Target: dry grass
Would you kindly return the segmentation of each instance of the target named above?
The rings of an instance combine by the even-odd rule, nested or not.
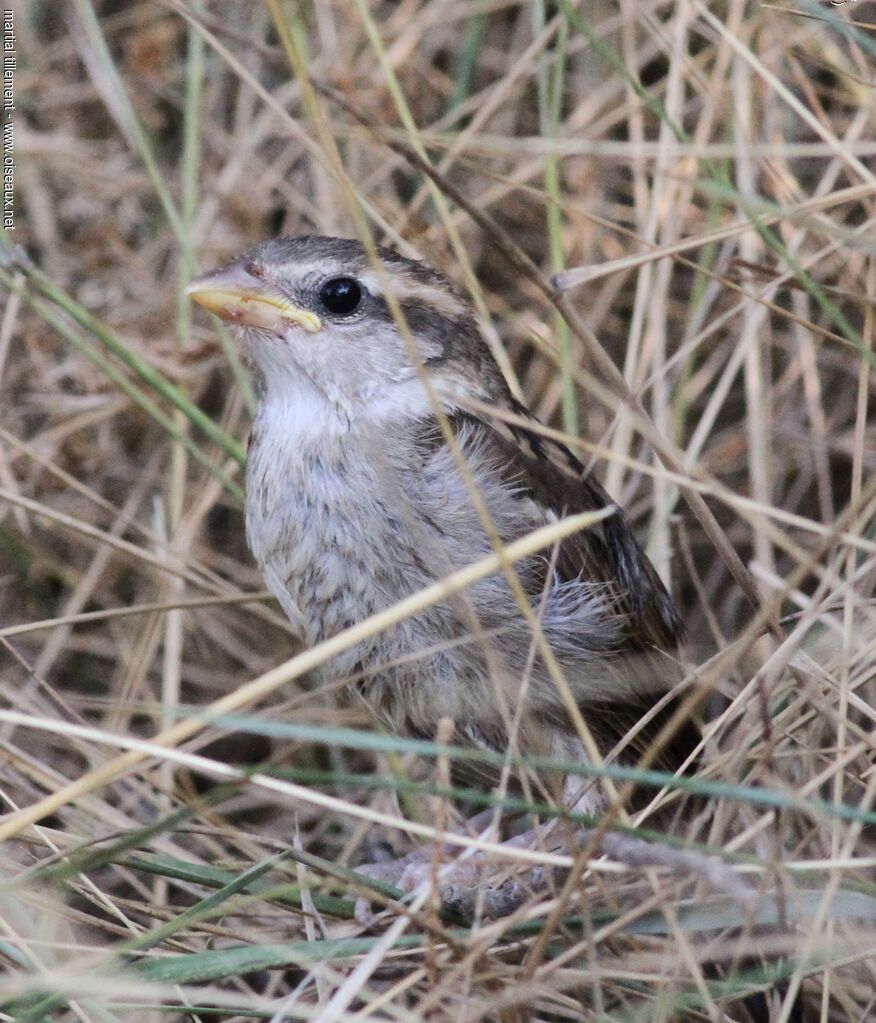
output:
[[[76,0],[17,11],[16,232],[34,264],[0,269],[6,303],[0,338],[4,414],[0,434],[3,656],[0,886],[0,1018],[27,1020],[546,1020],[746,1020],[735,993],[768,987],[772,1023],[804,1006],[811,1021],[876,1019],[876,768],[876,420],[874,416],[874,62],[873,4],[549,3],[508,0],[338,0],[316,4],[199,0],[129,5]],[[305,678],[283,617],[266,595],[243,542],[239,468],[253,399],[232,347],[180,297],[193,273],[278,232],[356,233],[362,229],[440,266],[472,294],[485,334],[542,421],[569,433],[629,511],[689,622],[689,671],[714,689],[703,757],[693,778],[651,789],[659,804],[676,805],[685,786],[704,795],[667,838],[718,852],[762,893],[757,918],[692,879],[581,859],[573,882],[506,919],[467,926],[441,919],[425,895],[406,908],[391,898],[371,934],[351,919],[357,883],[348,872],[382,838],[404,851],[446,817],[446,756],[375,733]],[[558,310],[539,287],[553,272],[586,267]],[[746,599],[733,551],[752,572],[758,607]],[[513,243],[535,264],[530,275],[513,263]],[[221,719],[191,713],[224,698]],[[634,413],[619,396],[629,387],[642,406]],[[593,334],[562,316],[571,306]]]

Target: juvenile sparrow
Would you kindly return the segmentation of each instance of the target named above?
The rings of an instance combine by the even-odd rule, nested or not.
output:
[[[506,544],[568,513],[600,509],[611,503],[606,493],[565,446],[540,434],[537,421],[512,395],[478,330],[470,306],[441,273],[382,247],[377,270],[358,241],[304,235],[269,241],[194,282],[187,291],[195,301],[232,323],[257,376],[261,401],[252,432],[247,472],[246,528],[249,544],[269,587],[306,644],[315,644],[491,552],[491,541],[456,457],[461,453],[497,534]],[[506,577],[500,573],[470,587],[464,597],[437,604],[335,658],[324,667],[327,679],[346,679],[391,731],[433,739],[440,718],[453,719],[457,742],[504,753],[508,749],[510,723],[517,714],[514,741],[519,752],[581,760],[586,755]],[[675,652],[682,630],[673,602],[635,539],[625,515],[619,509],[597,525],[514,567],[592,735],[606,754],[681,677]],[[423,373],[448,420],[458,451],[454,454],[438,419]],[[407,340],[392,311],[385,291],[391,290],[407,325]],[[645,729],[630,747],[648,745]],[[674,765],[671,748],[658,763]]]

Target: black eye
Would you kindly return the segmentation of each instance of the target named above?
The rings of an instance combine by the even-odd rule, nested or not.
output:
[[[360,305],[363,295],[362,287],[355,279],[348,277],[336,277],[328,280],[322,285],[319,296],[322,303],[327,310],[335,315],[344,316],[352,314]]]

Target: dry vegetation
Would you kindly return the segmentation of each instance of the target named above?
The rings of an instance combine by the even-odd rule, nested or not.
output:
[[[319,3],[174,0],[137,4],[74,0],[17,10],[16,229],[4,239],[0,453],[3,660],[0,852],[0,1018],[36,1021],[195,1020],[747,1020],[738,993],[767,989],[768,1018],[853,1022],[876,1018],[876,768],[876,474],[873,355],[876,38],[872,4],[647,2],[545,3],[535,0],[331,0]],[[574,882],[499,922],[442,920],[428,898],[411,907],[375,894],[376,928],[363,932],[351,914],[361,884],[349,872],[383,841],[407,851],[453,808],[439,793],[447,762],[376,732],[311,682],[244,546],[240,484],[252,395],[230,342],[180,297],[192,274],[275,233],[354,233],[364,221],[376,238],[432,261],[472,293],[485,334],[542,420],[567,432],[629,512],[688,621],[690,675],[712,689],[702,759],[692,777],[649,792],[672,808],[684,786],[700,794],[667,838],[718,854],[760,893],[756,912],[694,879],[579,857]],[[538,283],[567,266],[589,271],[565,296],[593,332],[571,331]],[[620,396],[627,384],[658,428],[661,459]],[[752,574],[757,602],[747,599],[733,550]],[[513,263],[514,244],[534,262],[531,274]],[[698,494],[721,527],[708,535]],[[496,857],[496,878],[516,864]]]

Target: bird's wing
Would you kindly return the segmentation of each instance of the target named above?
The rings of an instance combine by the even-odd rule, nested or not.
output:
[[[606,750],[625,735],[683,675],[675,654],[683,636],[683,626],[670,595],[637,541],[624,511],[615,506],[614,513],[594,526],[562,541],[554,559],[558,580],[580,580],[604,586],[611,612],[623,622],[624,645],[605,666],[620,683],[606,698],[582,702],[586,719]],[[491,459],[523,500],[531,501],[549,517],[603,509],[613,503],[605,491],[567,447],[537,431],[540,425],[525,407],[508,396],[506,408],[518,422],[483,413],[455,412],[450,421],[456,433],[480,452],[495,453]],[[692,722],[685,722],[658,756],[655,765],[673,770],[689,753],[700,736]],[[639,753],[644,752],[675,708],[672,702],[639,731],[630,745]],[[541,593],[530,593],[535,607]],[[518,424],[523,419],[533,427]]]
[[[625,619],[627,636],[630,644],[673,651],[683,639],[683,626],[667,590],[638,543],[624,511],[615,505],[614,512],[600,523],[561,542],[555,570],[561,580],[577,579],[606,585],[614,610]],[[521,497],[532,501],[550,517],[603,509],[613,503],[602,487],[567,447],[539,432],[539,423],[524,406],[509,398],[507,411],[517,420],[525,419],[532,427],[482,413],[457,412],[451,421],[457,431],[469,432],[480,450],[495,449],[495,464],[500,466]]]

